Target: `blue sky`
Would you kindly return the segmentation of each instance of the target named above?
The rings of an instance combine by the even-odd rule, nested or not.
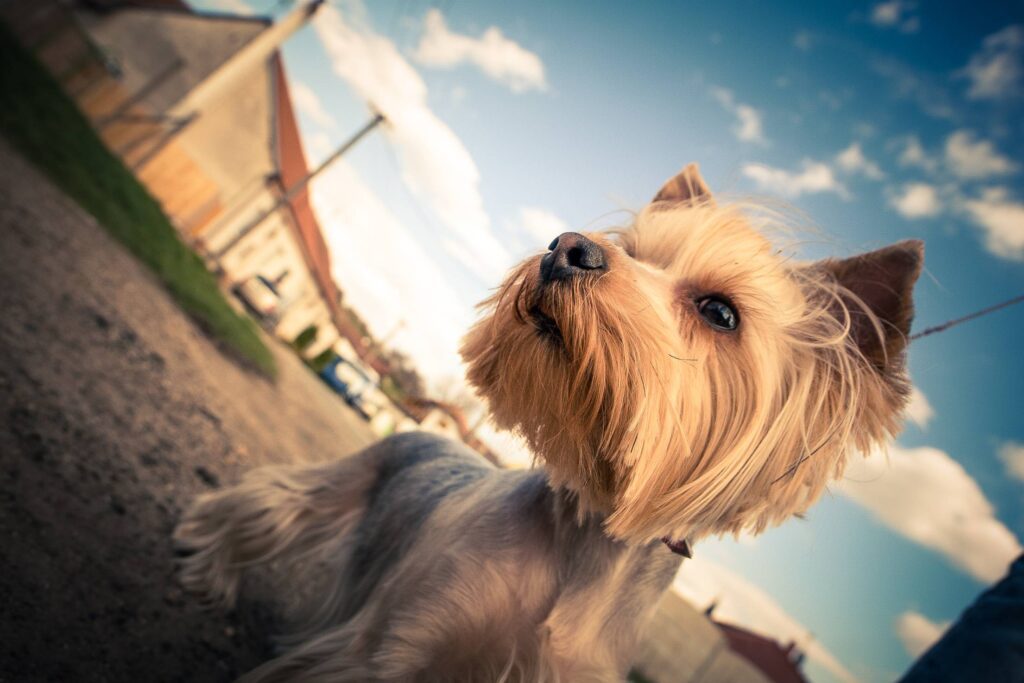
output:
[[[473,308],[515,260],[542,248],[561,231],[619,225],[685,163],[697,160],[713,191],[773,197],[798,208],[820,231],[800,251],[807,258],[855,252],[913,236],[927,241],[927,270],[916,290],[919,329],[1024,292],[1024,13],[1016,3],[934,3],[893,1],[878,3],[471,3],[380,0],[369,4],[335,2],[288,42],[284,51],[307,151],[317,161],[369,118],[369,99],[393,121],[361,144],[316,184],[313,197],[331,247],[337,279],[349,300],[380,336],[402,325],[393,342],[411,354],[438,393],[457,391],[461,381],[455,345],[473,317]],[[913,344],[909,366],[918,391],[908,427],[888,457],[860,461],[809,516],[755,538],[704,542],[679,577],[680,590],[698,602],[720,599],[720,614],[782,638],[795,637],[809,652],[808,672],[814,680],[890,680],[1019,553],[1024,527],[1024,434],[1018,390],[1024,374],[1024,312],[1021,306]],[[264,0],[196,3],[214,10],[267,12],[276,7]]]

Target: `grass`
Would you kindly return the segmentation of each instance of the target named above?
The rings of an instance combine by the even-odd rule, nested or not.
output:
[[[245,363],[272,378],[276,373],[274,358],[262,340],[253,321],[239,314],[230,306],[200,259],[181,242],[176,232],[157,202],[117,157],[108,150],[83,115],[39,61],[19,44],[6,25],[0,25],[0,131],[16,149],[45,172],[62,190],[96,218],[99,223],[155,273],[182,308],[215,340]]]

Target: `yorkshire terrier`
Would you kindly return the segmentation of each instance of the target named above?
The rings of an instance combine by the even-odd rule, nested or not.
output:
[[[667,183],[627,229],[605,234],[566,233],[512,270],[462,344],[469,381],[487,401],[497,424],[522,436],[544,466],[526,471],[497,469],[460,443],[419,432],[389,437],[351,457],[315,467],[275,467],[255,470],[237,486],[199,498],[176,530],[184,586],[215,603],[232,604],[245,569],[274,561],[321,568],[311,592],[304,578],[281,590],[310,593],[305,611],[277,657],[243,677],[247,682],[548,681],[622,681],[644,624],[693,543],[708,535],[756,533],[804,511],[843,470],[849,452],[881,446],[898,430],[909,391],[904,354],[913,311],[911,292],[923,264],[923,243],[911,240],[847,259],[797,263],[776,250],[756,228],[757,214],[716,203],[694,164]]]

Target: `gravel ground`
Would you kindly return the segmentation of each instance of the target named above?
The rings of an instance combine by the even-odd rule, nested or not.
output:
[[[0,421],[0,524],[0,681],[226,681],[267,658],[274,611],[251,601],[229,615],[202,612],[174,582],[170,533],[181,510],[197,493],[236,480],[245,469],[260,463],[317,460],[353,452],[373,439],[366,425],[283,347],[270,340],[281,376],[273,383],[246,370],[225,356],[175,305],[152,276],[86,215],[0,139]]]

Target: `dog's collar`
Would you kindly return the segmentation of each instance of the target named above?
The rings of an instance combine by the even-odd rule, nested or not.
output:
[[[668,537],[663,537],[662,540],[671,551],[686,558],[692,558],[692,551],[687,539],[684,538],[678,541],[674,541]]]

